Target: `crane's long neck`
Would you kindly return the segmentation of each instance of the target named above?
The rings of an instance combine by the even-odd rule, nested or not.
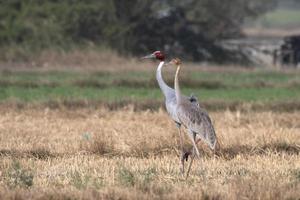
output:
[[[178,78],[179,74],[181,68],[179,64],[177,67],[177,68],[175,76],[174,85],[175,92],[177,103],[178,105],[181,101],[181,92],[180,90]]]
[[[161,61],[158,66],[156,73],[156,78],[158,82],[159,86],[160,87],[162,91],[165,96],[165,98],[168,94],[168,92],[170,88],[164,81],[162,77],[162,73],[161,71],[164,64],[164,61]]]

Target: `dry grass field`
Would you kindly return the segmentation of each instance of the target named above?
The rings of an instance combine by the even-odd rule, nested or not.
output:
[[[220,156],[214,156],[205,145],[200,144],[202,157],[194,163],[189,179],[184,181],[179,172],[179,163],[178,152],[179,140],[176,128],[163,110],[153,111],[134,111],[131,106],[114,111],[103,108],[97,110],[89,108],[65,109],[50,109],[41,107],[33,109],[20,109],[1,106],[0,127],[0,199],[299,199],[300,195],[300,112],[276,112],[272,111],[254,112],[250,109],[241,111],[224,111],[210,112],[222,147],[222,152]],[[190,147],[187,139],[185,147]]]

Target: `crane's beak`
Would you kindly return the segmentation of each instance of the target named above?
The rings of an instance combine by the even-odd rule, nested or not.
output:
[[[140,59],[144,59],[155,58],[155,55],[154,54],[150,54],[150,55],[145,56]]]

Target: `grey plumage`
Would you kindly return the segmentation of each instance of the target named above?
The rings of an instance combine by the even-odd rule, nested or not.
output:
[[[179,119],[181,124],[183,125],[193,133],[196,134],[196,138],[198,139],[198,138],[207,143],[211,149],[214,149],[216,144],[216,136],[215,131],[210,118],[206,111],[200,107],[195,105],[189,101],[188,101],[184,99],[178,104],[177,105],[177,115]]]

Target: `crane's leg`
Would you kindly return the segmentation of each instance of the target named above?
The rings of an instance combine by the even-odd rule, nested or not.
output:
[[[189,130],[189,136],[191,140],[196,153],[197,157],[200,158],[200,154],[195,141],[196,137],[196,134]]]
[[[196,154],[195,153],[195,149],[192,149],[192,154],[189,166],[187,172],[185,180],[186,179],[187,179],[189,175],[191,168],[192,164]]]
[[[188,178],[191,168],[193,161],[196,155],[195,152],[195,148],[192,148],[191,152],[192,151],[191,161],[190,162],[186,176],[186,180]],[[197,144],[201,139],[198,139],[195,143]]]
[[[178,123],[177,126],[179,134],[181,150],[180,166],[180,170],[183,175],[184,173],[184,154],[185,156],[184,149],[183,140],[183,136],[181,132],[180,126]]]

